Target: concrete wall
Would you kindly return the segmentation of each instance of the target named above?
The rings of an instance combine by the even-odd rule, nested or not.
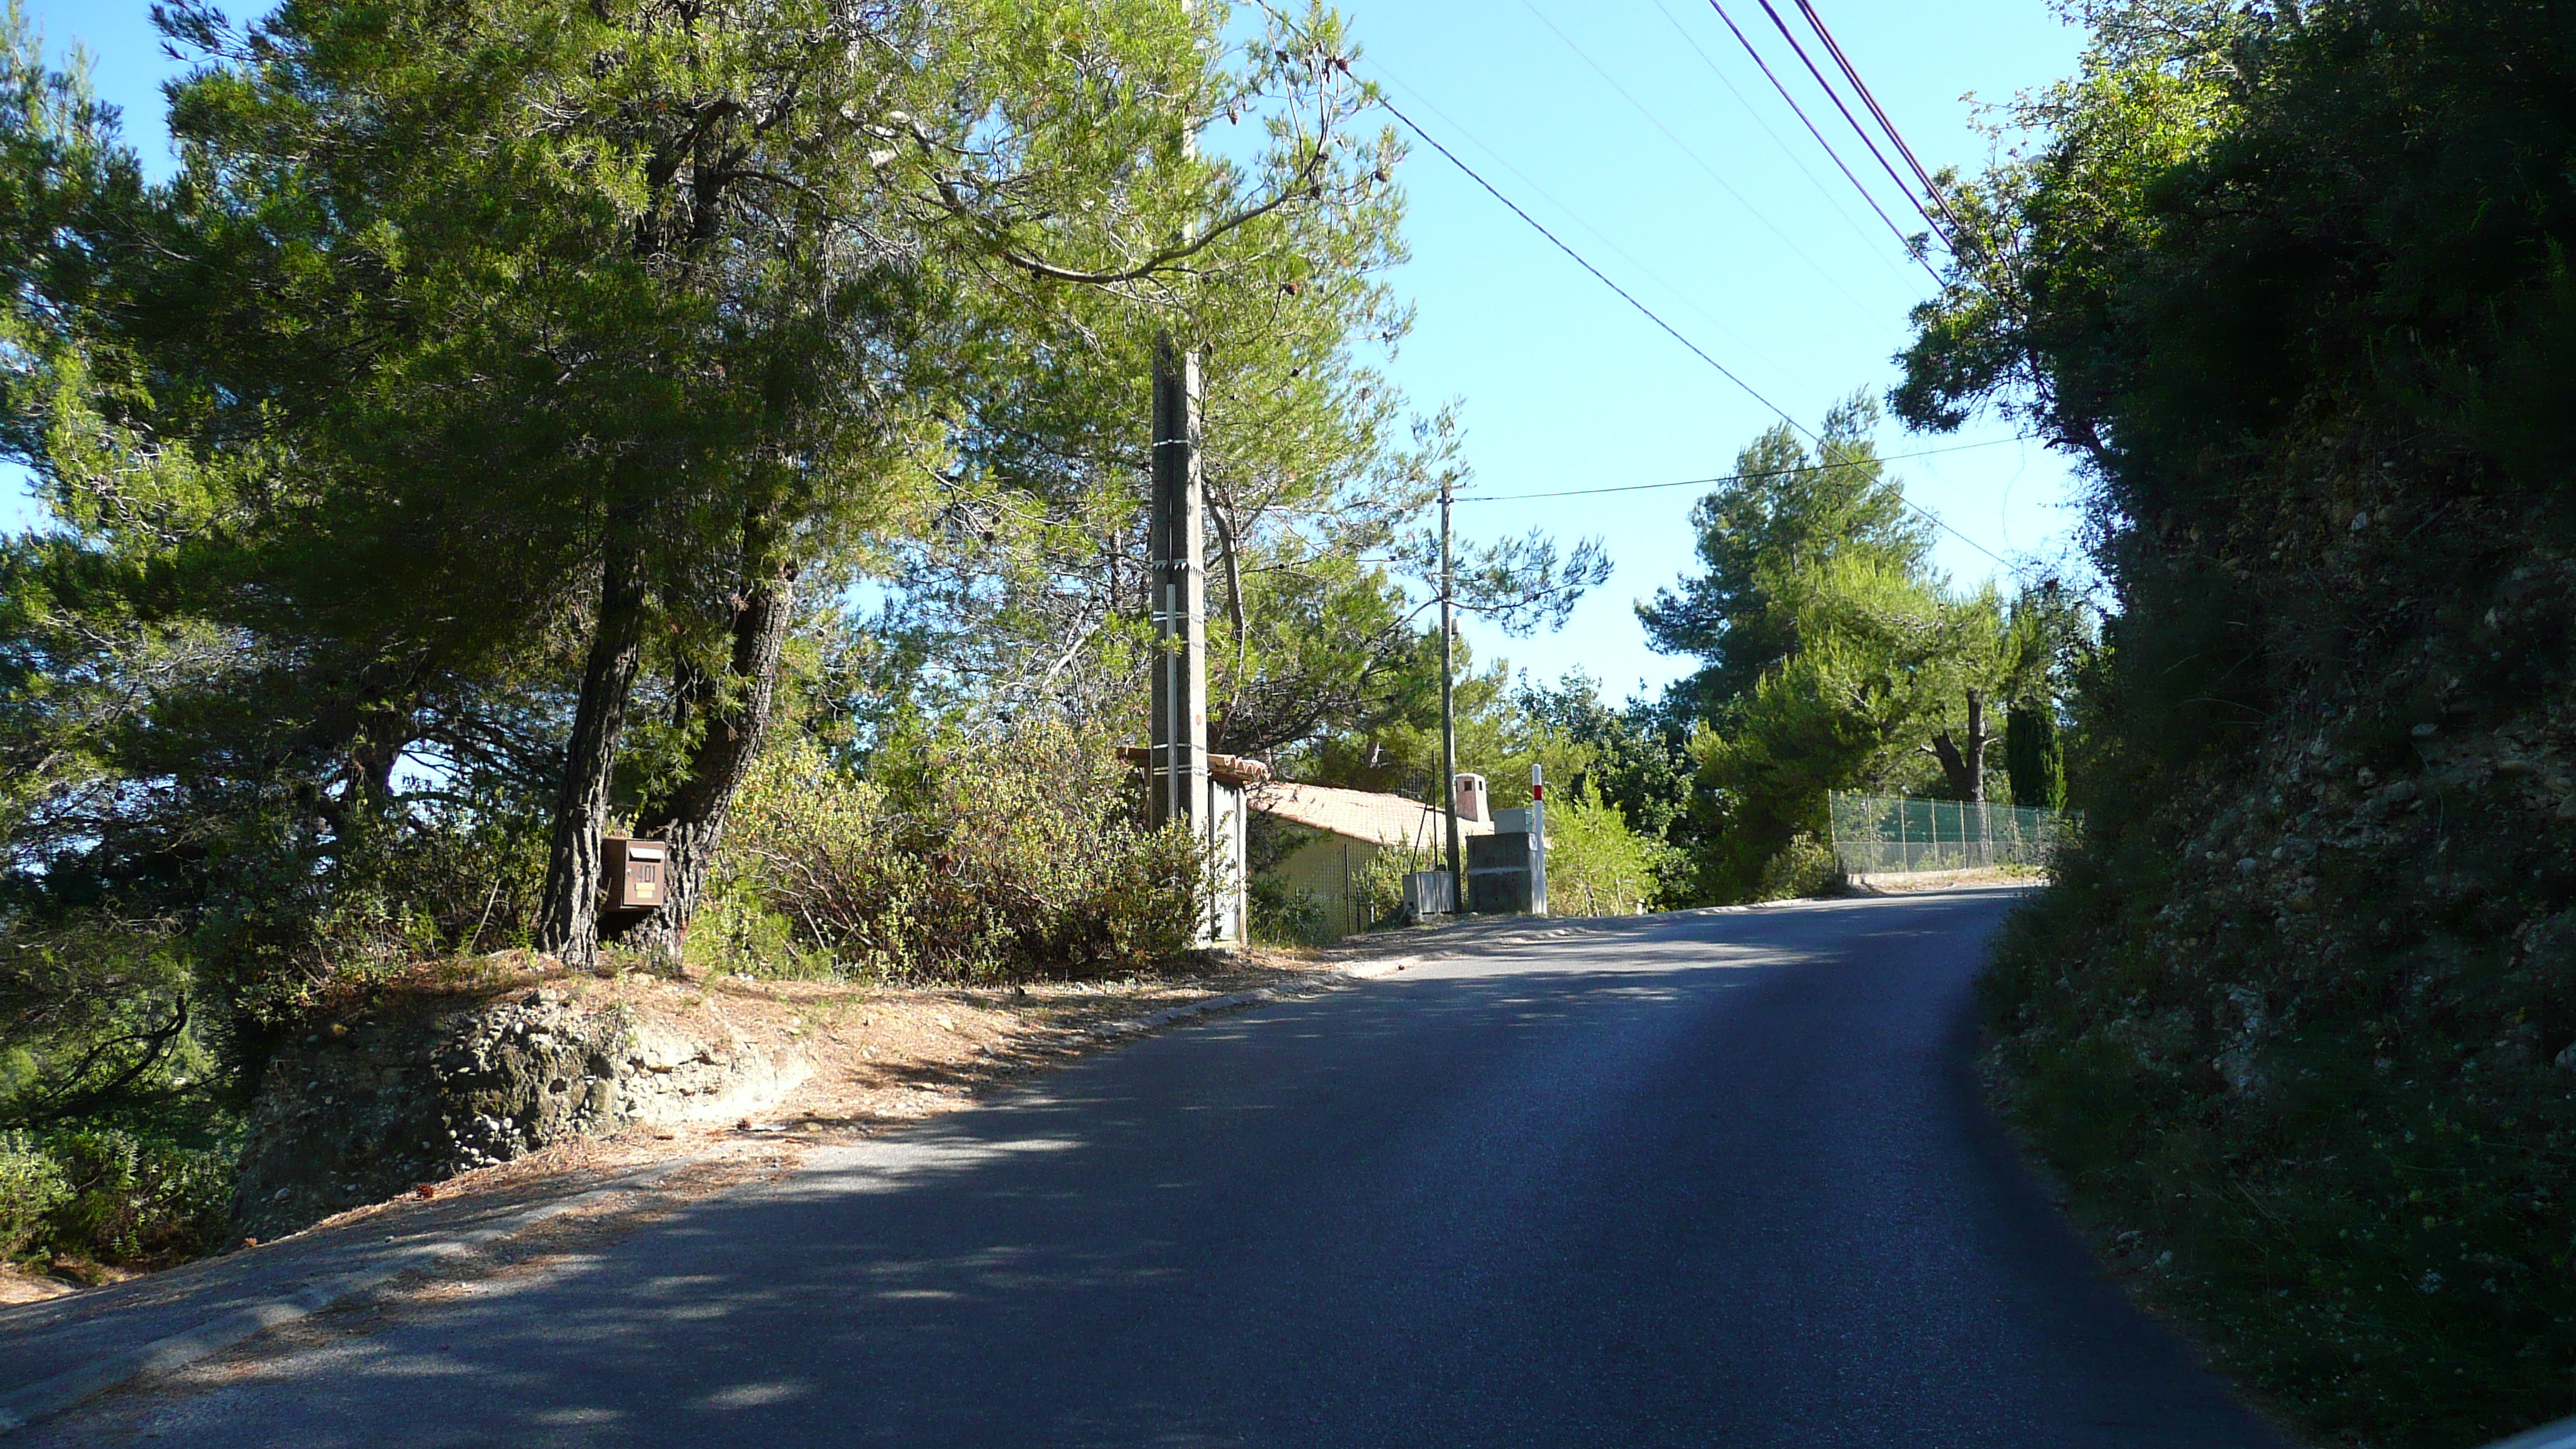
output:
[[[1206,935],[1211,943],[1241,945],[1248,943],[1248,915],[1246,857],[1246,835],[1248,812],[1243,788],[1218,780],[1210,780],[1209,836],[1219,877]]]

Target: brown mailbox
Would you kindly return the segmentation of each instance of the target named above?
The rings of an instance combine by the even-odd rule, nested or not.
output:
[[[663,842],[612,837],[604,841],[603,866],[608,886],[609,908],[617,910],[654,910],[665,904],[667,848]]]

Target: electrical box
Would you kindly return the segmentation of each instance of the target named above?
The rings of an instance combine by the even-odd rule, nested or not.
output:
[[[1533,869],[1536,846],[1534,839],[1525,829],[1504,829],[1467,839],[1468,908],[1477,913],[1521,913],[1531,910]],[[1511,817],[1526,817],[1526,811],[1499,811],[1497,823],[1517,823]]]
[[[1527,914],[1531,908],[1531,872],[1525,868],[1487,868],[1467,871],[1471,909],[1477,914]]]
[[[637,911],[659,909],[664,903],[667,892],[668,850],[664,842],[611,837],[603,841],[603,871],[608,888],[609,909]]]
[[[1406,909],[1413,920],[1420,921],[1454,914],[1456,909],[1452,877],[1445,871],[1416,871],[1404,875],[1404,892]]]

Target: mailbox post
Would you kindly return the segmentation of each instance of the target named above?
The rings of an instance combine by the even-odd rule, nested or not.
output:
[[[618,911],[650,911],[662,907],[667,895],[667,848],[664,842],[610,837],[603,842],[603,862],[608,890],[607,908]]]

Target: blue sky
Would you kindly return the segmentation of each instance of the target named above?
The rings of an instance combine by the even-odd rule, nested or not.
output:
[[[1805,424],[1858,387],[1882,394],[1894,379],[1908,311],[1931,287],[1702,0],[1363,0],[1345,7],[1363,51],[1362,67],[1417,122],[1702,349]],[[1726,471],[1739,447],[1775,417],[1590,277],[1428,147],[1417,144],[1401,178],[1411,197],[1410,262],[1395,279],[1420,313],[1391,370],[1419,406],[1460,402],[1477,495],[1510,495],[1704,478]],[[1987,154],[1964,95],[1998,101],[2071,72],[2081,39],[2040,0],[1812,0],[1926,166],[1977,166]],[[1583,667],[1613,700],[1686,673],[1692,665],[1648,650],[1631,606],[1692,565],[1688,510],[1702,489],[1667,489],[1462,506],[1460,528],[1483,537],[1531,529],[1605,539],[1618,571],[1559,634],[1512,641],[1468,625],[1478,658],[1503,657],[1545,679]],[[1911,499],[1984,548],[2014,559],[2062,554],[2074,526],[2072,482],[2062,459],[1991,424],[1943,438],[1909,438],[1891,423],[1880,439],[1886,453],[1982,445],[1896,464]],[[29,12],[57,54],[76,40],[92,54],[100,94],[126,108],[128,134],[165,170],[158,83],[177,68],[160,53],[144,0],[30,0]],[[1728,9],[1889,214],[1904,222],[1903,200],[1772,29],[1756,0],[1727,0]],[[1962,583],[2003,572],[1978,548],[1944,533],[1936,557]]]
[[[1480,4],[1388,1],[1351,9],[1369,72],[1415,121],[1713,357],[1809,426],[1857,387],[1883,394],[1898,376],[1890,358],[1908,340],[1907,311],[1932,288],[1703,0],[1489,0]],[[1405,169],[1413,259],[1398,280],[1421,310],[1394,373],[1419,402],[1460,399],[1479,493],[1502,495],[1702,478],[1727,471],[1737,450],[1775,417],[1604,288],[1430,149],[1419,145]],[[1813,0],[1850,58],[1927,167],[1981,165],[1988,152],[1963,94],[1999,101],[2072,72],[2082,39],[2040,0]],[[1692,566],[1688,511],[1701,489],[1677,488],[1462,508],[1462,525],[1488,534],[1532,528],[1605,538],[1619,571],[1560,634],[1528,641],[1473,637],[1481,657],[1501,653],[1545,679],[1582,666],[1615,698],[1688,672],[1692,663],[1649,652],[1631,606]],[[1995,444],[1896,464],[1911,499],[1996,554],[2053,556],[2068,546],[2073,482],[2060,458],[1991,424],[1950,437],[1910,438],[1891,423],[1880,438],[1883,452]],[[1752,0],[1727,0],[1727,8],[1864,182],[1876,167]],[[1962,583],[2001,573],[1992,559],[1945,533],[1936,557]],[[1894,184],[1876,174],[1878,203],[1904,222]]]

